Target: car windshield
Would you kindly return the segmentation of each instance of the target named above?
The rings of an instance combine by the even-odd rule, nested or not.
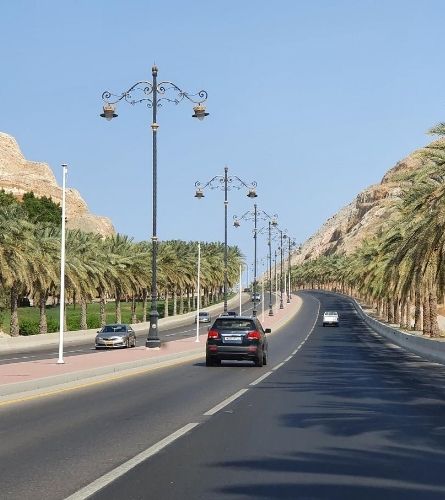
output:
[[[327,312],[323,313],[326,315],[335,316],[339,314],[336,312]]]
[[[254,330],[256,329],[255,325],[253,321],[249,319],[239,318],[219,318],[214,322],[213,328],[220,330]]]
[[[103,327],[102,332],[103,333],[119,333],[126,332],[126,327],[122,325],[107,325]]]
[[[200,311],[199,316],[208,316],[209,313],[207,312],[201,312]]]

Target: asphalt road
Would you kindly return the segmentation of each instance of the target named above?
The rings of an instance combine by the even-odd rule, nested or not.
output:
[[[112,384],[103,384],[51,397],[0,407],[0,466],[2,499],[62,499],[97,481],[103,488],[93,495],[94,499],[270,499],[423,499],[445,499],[445,478],[442,473],[445,463],[445,367],[422,360],[384,342],[362,322],[346,299],[323,293],[305,292],[300,313],[279,332],[269,337],[270,357],[268,366],[257,368],[245,363],[225,363],[219,368],[206,368],[203,362],[184,364],[139,376],[128,377]],[[139,454],[145,454],[180,429],[190,430],[157,453],[122,475],[119,468]],[[339,311],[341,324],[338,328],[322,328],[320,314],[326,309]],[[115,480],[106,486],[100,482],[109,472]],[[245,390],[243,394],[230,403],[226,398]]]
[[[58,345],[46,346],[42,347],[22,348],[15,351],[9,351],[6,353],[0,353],[0,364],[17,363],[23,361],[37,360],[53,358],[58,356]],[[196,335],[196,324],[191,320],[189,324],[177,327],[162,327],[158,333],[162,343],[167,342]],[[90,337],[88,340],[74,341],[66,342],[64,346],[64,357],[68,357],[83,354],[95,354],[94,341]],[[148,334],[148,328],[145,330],[139,330],[136,332],[138,345],[143,345]],[[251,302],[245,302],[242,307],[243,314],[252,314],[253,306]],[[200,333],[204,333],[210,324],[202,324],[200,327]],[[257,307],[259,314],[261,311],[261,302]],[[272,302],[275,303],[275,297]]]

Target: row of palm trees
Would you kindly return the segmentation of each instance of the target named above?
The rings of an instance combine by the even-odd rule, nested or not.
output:
[[[132,322],[136,322],[136,301],[141,300],[143,304],[143,321],[146,321],[148,289],[151,279],[151,245],[147,242],[134,242],[126,236],[118,234],[104,239],[96,234],[74,230],[66,233],[66,260],[65,281],[67,300],[81,305],[81,329],[87,329],[87,305],[98,298],[100,305],[100,321],[102,325],[106,322],[105,305],[108,297],[115,299],[115,321],[121,322],[121,299],[131,299]],[[50,297],[58,297],[60,293],[60,228],[47,225],[33,224],[23,216],[23,212],[17,204],[0,208],[0,293],[10,296],[10,335],[19,336],[18,305],[20,296],[32,296],[40,308],[39,333],[47,333],[46,305]],[[160,242],[158,252],[158,293],[166,300],[164,313],[168,314],[168,301],[173,300],[173,314],[182,313],[195,307],[198,242],[174,241]],[[202,306],[221,297],[224,280],[224,245],[220,243],[201,243],[201,266]],[[228,282],[231,287],[236,283],[243,256],[237,247],[228,247]]]
[[[350,255],[335,255],[321,257],[293,268],[292,274],[294,282],[301,287],[324,288],[357,296],[375,307],[379,315],[384,316],[388,322],[398,324],[407,329],[422,330],[424,335],[437,338],[440,333],[437,318],[438,300],[442,300],[445,292],[445,139],[439,139],[417,152],[420,165],[416,171],[405,173],[398,178],[403,192],[400,200],[394,202],[388,219],[381,227],[378,235],[365,241],[359,249]],[[429,131],[445,137],[445,124],[440,124]]]

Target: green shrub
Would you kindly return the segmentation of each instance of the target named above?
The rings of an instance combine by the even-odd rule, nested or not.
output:
[[[39,334],[39,322],[38,322],[31,320],[21,320],[19,326],[19,331],[20,335],[25,336],[27,336]]]
[[[56,321],[58,320],[52,318],[48,318],[47,321],[47,329],[48,333],[51,333],[59,331],[59,321]]]

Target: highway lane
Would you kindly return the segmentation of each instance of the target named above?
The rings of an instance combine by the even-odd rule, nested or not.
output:
[[[23,361],[50,359],[58,356],[58,345],[45,346],[21,349],[0,353],[0,364],[17,363]],[[159,335],[162,342],[167,342],[196,335],[196,325],[191,319],[189,324],[180,326],[161,327]],[[86,340],[70,341],[66,341],[64,347],[64,357],[68,357],[83,354],[95,354],[94,340],[88,339]],[[148,328],[136,332],[138,345],[143,345],[148,334]],[[242,304],[242,313],[248,315],[252,314],[253,304],[249,301]],[[210,324],[202,324],[200,327],[200,333],[204,333]],[[261,311],[261,303],[257,308],[259,314]],[[215,311],[214,316],[216,317],[219,313]]]
[[[1,498],[26,500],[40,497],[46,500],[61,499],[90,483],[190,422],[204,422],[213,418],[204,415],[208,410],[268,372],[270,368],[282,362],[300,343],[312,326],[318,309],[317,301],[310,299],[305,301],[297,317],[269,339],[270,351],[269,365],[259,369],[248,363],[234,362],[219,368],[206,368],[203,359],[198,362],[186,363],[136,376],[129,376],[109,384],[101,384],[52,396],[0,407],[0,440]]]
[[[290,360],[239,398],[205,421],[191,417],[189,421],[198,425],[157,454],[144,461],[94,495],[94,500],[144,499],[148,498],[170,500],[189,498],[194,500],[223,499],[247,499],[376,500],[437,500],[445,498],[445,366],[425,361],[385,342],[368,328],[357,315],[350,302],[341,297],[323,293],[304,294],[321,300],[321,310],[339,310],[341,323],[339,328],[322,328],[320,316],[317,326],[304,345]],[[216,370],[223,377],[228,370]]]

